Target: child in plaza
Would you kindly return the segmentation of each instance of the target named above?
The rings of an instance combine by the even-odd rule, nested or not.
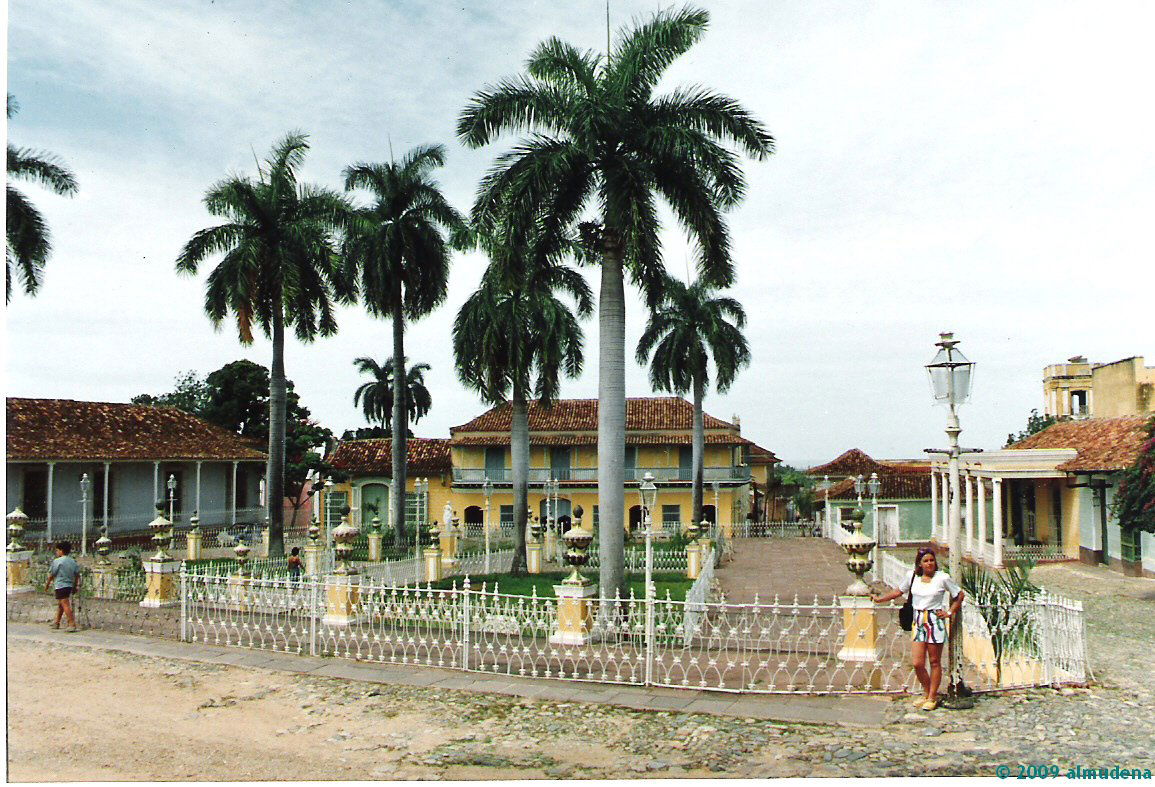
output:
[[[921,548],[917,554],[914,570],[906,578],[900,588],[882,595],[871,595],[872,600],[877,603],[884,603],[910,593],[914,612],[912,658],[916,675],[925,693],[918,703],[923,710],[933,710],[937,705],[937,696],[942,677],[941,656],[947,637],[949,620],[960,612],[964,595],[958,584],[944,571],[938,570],[936,555],[931,548]]]
[[[68,632],[74,632],[78,630],[72,606],[71,597],[78,591],[80,578],[80,566],[70,554],[72,546],[68,540],[58,542],[55,549],[56,557],[50,567],[48,579],[45,585],[45,590],[54,589],[57,606],[53,628],[59,629],[62,616],[66,617],[69,625]]]

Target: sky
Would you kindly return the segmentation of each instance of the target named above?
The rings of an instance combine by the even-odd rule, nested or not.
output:
[[[945,444],[945,412],[933,405],[925,371],[940,331],[953,331],[976,368],[972,400],[961,411],[963,445],[996,449],[1042,405],[1042,367],[1080,354],[1100,363],[1143,354],[1155,365],[1151,221],[1155,213],[1155,111],[1150,100],[1155,51],[1148,40],[1155,13],[1149,2],[729,2],[706,3],[711,23],[703,40],[670,68],[658,92],[696,83],[733,96],[766,125],[777,141],[775,156],[745,163],[749,197],[728,215],[737,277],[731,293],[745,304],[753,361],[726,394],[708,393],[706,411],[724,419],[740,414],[743,434],[795,466],[817,465],[855,446],[878,458],[909,458]],[[553,34],[583,49],[606,49],[605,0],[315,3],[11,0],[8,9],[7,87],[21,107],[7,125],[10,143],[57,154],[76,173],[81,191],[71,200],[23,184],[51,227],[54,250],[38,297],[15,293],[6,313],[6,395],[112,401],[168,391],[185,369],[205,374],[239,357],[270,365],[268,340],[242,346],[231,323],[215,330],[202,311],[207,264],[195,278],[175,274],[174,258],[193,233],[216,222],[200,202],[207,188],[228,174],[255,174],[256,162],[290,129],[310,134],[303,180],[339,189],[341,169],[357,161],[386,161],[420,144],[446,144],[449,161],[436,175],[449,201],[467,211],[479,179],[515,137],[472,151],[455,140],[455,120],[472,95],[504,77],[519,75],[533,47]],[[359,380],[355,356],[388,357],[390,325],[350,306],[339,311],[339,334],[307,345],[288,341],[285,367],[305,406],[335,433],[367,424],[351,401]],[[413,428],[418,436],[441,437],[487,408],[456,380],[449,338],[454,315],[478,284],[486,259],[473,252],[455,256],[445,305],[406,329],[408,357],[428,363],[433,410]],[[647,315],[637,291],[627,287],[627,394],[651,396],[646,370],[631,359]],[[597,397],[597,322],[585,322],[587,363],[580,378],[563,382],[563,397]],[[686,279],[692,252],[667,212],[662,242],[669,272]],[[610,0],[613,33],[666,4]],[[597,268],[583,269],[597,292]]]

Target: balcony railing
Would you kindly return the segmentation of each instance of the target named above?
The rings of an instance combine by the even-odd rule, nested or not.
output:
[[[598,482],[598,468],[534,468],[530,467],[528,481],[530,485],[539,485],[550,479],[572,482]],[[625,481],[630,482],[640,481],[648,471],[652,473],[656,482],[692,482],[692,471],[686,468],[672,467],[638,467],[625,469]],[[483,483],[486,479],[496,484],[513,483],[513,469],[489,470],[481,468],[453,468],[454,481],[458,483]],[[746,481],[750,479],[750,468],[746,466],[714,466],[703,468],[704,482]]]

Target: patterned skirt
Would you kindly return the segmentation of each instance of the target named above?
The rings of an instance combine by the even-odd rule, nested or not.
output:
[[[916,610],[912,629],[913,641],[934,644],[945,644],[947,640],[947,620],[940,618],[936,615],[937,610]]]

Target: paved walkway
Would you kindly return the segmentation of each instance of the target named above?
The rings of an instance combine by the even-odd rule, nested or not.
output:
[[[603,703],[640,710],[664,710],[800,723],[880,726],[885,723],[890,700],[879,697],[728,694],[721,692],[601,684],[522,678],[434,668],[362,663],[340,659],[312,657],[237,648],[218,647],[122,634],[91,629],[72,634],[29,624],[9,623],[6,631],[10,639],[64,643],[74,646],[207,663],[260,668],[288,673],[317,675],[373,683],[462,690],[556,701]]]
[[[853,579],[845,565],[846,553],[828,538],[735,538],[733,560],[722,564],[716,574],[727,600],[734,603],[753,603],[756,594],[763,603],[772,602],[776,593],[781,601],[792,601],[796,593],[801,601],[812,601],[815,595],[825,600],[844,592]]]

